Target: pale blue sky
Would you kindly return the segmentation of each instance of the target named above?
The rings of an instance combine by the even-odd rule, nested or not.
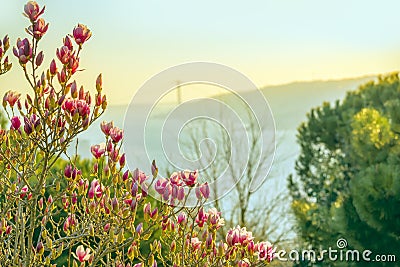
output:
[[[317,0],[233,1],[173,1],[85,1],[71,0],[67,1],[37,1],[41,5],[46,4],[45,19],[50,22],[49,33],[44,37],[43,46],[47,65],[53,56],[56,47],[60,46],[63,36],[71,31],[78,22],[87,24],[94,34],[82,54],[81,66],[87,70],[79,74],[80,81],[89,88],[99,72],[103,73],[105,88],[111,104],[128,103],[135,91],[145,80],[167,67],[190,61],[210,61],[228,65],[244,73],[259,87],[299,80],[342,78],[400,70],[400,20],[398,16],[400,1],[394,0],[368,1],[343,0],[327,1]],[[29,22],[21,15],[25,1],[17,0],[1,0],[0,23],[0,36],[9,33],[14,44],[16,37],[24,35],[23,27]],[[20,73],[14,57],[10,54],[15,63],[14,71],[8,75],[14,79],[0,78],[1,90],[15,89],[22,90],[25,84],[18,80]]]

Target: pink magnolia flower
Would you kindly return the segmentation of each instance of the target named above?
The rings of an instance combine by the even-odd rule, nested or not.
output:
[[[172,199],[176,199],[178,195],[178,186],[174,184],[172,186],[172,190],[171,195]]]
[[[169,182],[168,180],[164,178],[161,178],[157,180],[154,186],[156,191],[161,195],[163,195],[164,191],[166,187]]]
[[[250,261],[246,258],[243,259],[238,262],[238,267],[250,267],[251,265]]]
[[[238,226],[235,227],[237,228],[230,229],[227,234],[226,237],[226,241],[229,246],[234,246],[238,244],[242,245],[246,245],[251,241],[253,240],[253,237],[251,232],[247,231],[245,227],[241,228]]]
[[[171,184],[176,184],[174,185],[181,186],[183,184],[181,176],[181,173],[179,172],[176,172],[172,173],[169,180],[170,180]]]
[[[74,214],[73,215],[69,215],[64,223],[63,228],[64,232],[67,232],[68,231],[70,227],[74,227],[75,226],[77,222],[76,223],[76,218]]]
[[[123,130],[117,127],[112,127],[114,128],[111,128],[109,132],[110,136],[113,141],[113,142],[118,143],[121,139],[122,141],[123,135]]]
[[[4,95],[3,100],[3,104],[5,107],[5,103],[8,102],[8,103],[12,108],[19,99],[21,94],[18,93],[10,90]]]
[[[201,200],[203,196],[202,195],[201,190],[200,192],[200,188],[198,185],[195,189],[195,193],[198,200]]]
[[[206,222],[208,218],[208,214],[204,212],[204,210],[202,206],[199,210],[199,211],[196,217],[196,223],[197,223],[199,227],[203,227],[204,223]]]
[[[118,161],[119,153],[119,149],[115,147],[114,149],[113,147],[109,153],[109,159],[114,162],[117,162]]]
[[[43,18],[41,18],[34,22],[33,21],[33,25],[29,26],[28,31],[28,33],[32,35],[34,38],[38,40],[42,38],[47,31],[48,29],[49,24],[48,23],[46,24]]]
[[[92,34],[90,30],[86,26],[82,24],[78,24],[77,27],[74,28],[73,32],[73,36],[76,43],[80,46],[90,38]]]
[[[62,106],[63,110],[68,111],[72,115],[75,110],[76,109],[74,100],[70,98],[69,98],[64,101]]]
[[[178,224],[186,223],[187,219],[186,214],[181,212],[178,216]]]
[[[29,1],[24,7],[24,15],[30,19],[32,23],[33,22],[36,21],[38,17],[44,13],[45,7],[43,7],[40,11],[40,8],[38,4],[34,1]]]
[[[114,126],[113,121],[106,123],[108,122],[103,121],[100,125],[102,132],[107,136],[111,135],[110,134],[110,130],[115,127]]]
[[[24,198],[25,197],[27,192],[28,192],[28,186],[26,185],[22,187],[20,193],[21,191],[20,196],[20,198]]]
[[[260,260],[266,260],[270,263],[273,259],[275,255],[275,249],[270,242],[260,242],[255,245],[255,251],[257,252],[259,261]]]
[[[76,55],[75,57],[75,53],[71,54],[68,61],[66,65],[67,67],[71,72],[71,74],[74,74],[77,70],[79,66],[79,59]]]
[[[210,191],[207,181],[206,183],[205,181],[205,183],[196,188],[196,190],[195,190],[197,198],[200,199],[203,197],[207,199],[208,197],[209,199]]]
[[[30,118],[24,117],[24,130],[26,134],[30,135],[33,131],[34,130],[39,127],[40,123],[40,119],[36,114],[32,114]]]
[[[103,189],[101,185],[97,179],[95,179],[91,182],[91,186],[88,191],[88,195],[89,199],[93,199],[95,195],[98,198],[102,197]]]
[[[49,67],[50,73],[51,75],[55,75],[57,72],[57,68],[55,60],[53,59],[50,64],[50,69]]]
[[[146,174],[142,171],[137,168],[136,168],[133,173],[133,180],[138,182],[139,184],[143,184],[147,179],[148,178]]]
[[[81,245],[77,247],[76,251],[77,252],[72,255],[81,263],[86,261],[90,259],[91,255],[90,254],[90,249],[88,248],[85,250],[83,246],[84,245]]]
[[[57,48],[56,53],[57,58],[59,59],[61,63],[65,65],[69,63],[69,60],[72,54],[71,50],[66,46],[62,46],[59,50],[59,48]]]
[[[71,178],[72,177],[73,167],[72,169],[71,165],[67,165],[64,170],[64,174],[67,178]]]
[[[99,159],[105,152],[105,143],[100,143],[102,144],[95,145],[91,147],[91,152],[96,159]]]
[[[192,186],[196,183],[198,175],[198,171],[197,170],[193,171],[186,170],[181,172],[181,178],[186,185],[188,186]]]
[[[76,107],[80,116],[85,117],[89,115],[90,113],[90,107],[85,100],[76,100]]]
[[[201,249],[200,248],[202,243],[197,237],[193,237],[190,242],[193,250]]]
[[[225,222],[223,218],[221,218],[221,212],[217,212],[219,211],[215,208],[212,208],[208,210],[208,218],[211,225],[215,227],[215,229],[218,229],[225,224]]]
[[[184,199],[185,195],[185,191],[184,187],[180,186],[181,187],[178,187],[177,199],[180,201],[182,201]]]
[[[90,113],[90,107],[85,100],[82,100],[69,98],[65,100],[62,105],[63,110],[64,110],[71,114],[73,116],[77,111],[81,117],[86,118]]]
[[[168,183],[165,188],[163,193],[162,196],[165,202],[166,201],[167,201],[172,193],[172,185],[169,183]]]
[[[64,41],[64,46],[66,46],[71,52],[73,49],[73,47],[71,39],[70,40],[69,36],[66,36],[63,41]]]
[[[26,38],[22,40],[18,38],[17,41],[17,47],[14,47],[13,50],[14,55],[19,59],[20,64],[25,64],[29,61],[32,56],[32,46],[27,38]]]
[[[14,116],[11,120],[11,128],[15,130],[18,130],[20,128],[21,124],[21,122],[18,116]]]

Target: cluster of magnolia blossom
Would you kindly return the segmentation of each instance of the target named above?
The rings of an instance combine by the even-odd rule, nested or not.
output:
[[[78,46],[78,50],[75,50],[70,37],[65,36],[63,46],[56,51],[56,55],[63,66],[59,72],[54,58],[51,62],[47,72],[43,72],[39,78],[28,79],[35,91],[35,100],[39,106],[43,100],[44,104],[44,110],[42,114],[34,114],[32,108],[35,103],[30,95],[26,95],[25,106],[27,113],[22,113],[21,94],[13,91],[9,91],[4,95],[3,102],[3,107],[6,108],[8,104],[12,109],[16,105],[21,114],[23,114],[24,128],[24,132],[29,135],[36,131],[40,131],[42,124],[40,120],[46,118],[46,122],[49,126],[56,125],[60,128],[55,130],[60,134],[60,143],[65,140],[64,136],[66,129],[65,124],[74,125],[80,124],[86,129],[92,122],[90,118],[92,99],[88,91],[85,92],[83,87],[78,88],[76,81],[68,82],[79,67],[79,54],[83,44],[92,36],[90,31],[85,25],[79,24],[74,29],[72,35],[73,39]],[[35,54],[33,49],[48,30],[48,26],[43,18],[38,18],[44,13],[44,8],[40,9],[36,2],[31,1],[26,4],[24,10],[24,15],[29,18],[32,24],[27,28],[27,32],[35,39],[31,42],[26,38],[22,40],[18,39],[16,45],[13,49],[13,53],[18,59],[26,74],[28,63],[32,63],[32,69],[35,71],[42,64],[44,57],[43,50]],[[104,111],[107,105],[106,96],[101,94],[102,88],[102,78],[100,74],[96,81],[96,87],[97,93],[95,97],[94,114],[93,118],[98,118],[100,109]],[[22,123],[20,116],[14,116],[11,120],[11,129],[19,131]],[[0,56],[3,56],[3,51],[7,50],[9,45],[8,37],[5,37],[3,43],[4,49],[0,49]],[[56,90],[53,84],[53,79],[56,75],[61,86],[61,90]],[[64,118],[55,112],[61,106],[64,111]]]
[[[56,56],[44,73],[38,74],[44,59],[44,51],[38,51],[38,43],[48,31],[49,25],[41,16],[45,11],[36,2],[30,1],[25,5],[24,14],[32,24],[25,29],[32,39],[18,39],[13,51],[34,94],[27,95],[24,102],[18,92],[8,91],[3,98],[3,105],[10,123],[10,130],[0,130],[0,192],[5,194],[0,199],[0,208],[7,212],[0,212],[0,256],[0,265],[37,266],[56,266],[61,255],[68,253],[68,266],[102,266],[133,267],[156,266],[161,263],[165,266],[250,266],[254,264],[270,262],[274,256],[274,249],[269,242],[255,242],[252,233],[241,227],[230,229],[224,240],[217,241],[217,233],[224,225],[224,218],[216,208],[204,208],[205,202],[211,197],[208,182],[200,182],[198,170],[175,171],[169,178],[159,177],[156,163],[152,163],[150,177],[138,169],[126,170],[126,155],[121,153],[124,131],[110,122],[102,122],[100,128],[105,137],[105,142],[90,147],[94,159],[87,174],[78,163],[67,154],[66,149],[76,136],[96,120],[107,107],[106,95],[102,95],[102,75],[98,76],[93,104],[91,95],[71,79],[78,69],[80,61],[79,54],[83,45],[91,36],[91,31],[80,23],[74,28],[72,34],[63,38],[63,45],[56,50]],[[9,40],[6,36],[0,44],[0,75],[11,68],[8,58],[2,59],[9,46]],[[63,154],[67,156],[69,162],[57,173],[51,172],[51,168]],[[196,204],[193,208],[185,205],[192,191],[195,195]],[[148,196],[152,184],[161,201],[155,201]]]
[[[226,242],[228,245],[228,247],[238,247],[245,248],[251,254],[256,253],[259,261],[265,261],[265,260],[269,262],[273,259],[275,251],[271,243],[265,241],[261,242],[254,243],[253,239],[252,232],[246,230],[246,226],[242,228],[238,226],[237,227],[229,230],[226,237]],[[233,253],[235,251],[231,250],[229,253]],[[243,266],[250,266],[248,265],[240,265]]]
[[[161,178],[156,181],[155,185],[155,189],[162,197],[163,201],[169,201],[170,205],[174,205],[175,200],[183,201],[185,196],[185,186],[190,188],[195,187],[195,192],[198,199],[200,200],[209,198],[210,192],[209,186],[207,182],[201,184],[197,183],[198,174],[197,170],[193,171],[185,170],[186,171],[175,172],[168,178]]]
[[[251,232],[247,231],[245,227],[242,228],[238,226],[228,231],[224,241],[217,242],[216,237],[216,233],[224,224],[224,220],[221,216],[221,212],[219,212],[214,208],[210,208],[206,213],[202,205],[198,210],[197,214],[191,223],[187,214],[182,212],[177,217],[177,233],[185,232],[188,226],[191,229],[197,229],[190,234],[186,235],[184,246],[190,248],[193,260],[204,259],[210,258],[205,262],[213,263],[217,266],[221,266],[221,263],[236,262],[237,266],[251,266],[256,262],[270,262],[273,260],[275,251],[271,243],[265,241],[261,242],[255,242]],[[176,240],[172,240],[170,247],[170,251],[174,254],[179,246]],[[176,263],[172,266],[181,266],[181,255],[176,254]],[[215,260],[219,258],[223,259],[219,261]],[[173,231],[176,228],[172,226]]]

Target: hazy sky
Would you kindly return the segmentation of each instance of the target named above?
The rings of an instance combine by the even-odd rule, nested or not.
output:
[[[60,46],[63,36],[71,31],[78,22],[87,24],[94,34],[82,54],[81,67],[87,69],[79,74],[80,81],[88,88],[92,87],[97,74],[102,71],[105,89],[111,104],[121,104],[129,102],[137,88],[151,76],[168,67],[190,61],[210,61],[228,65],[244,73],[259,87],[300,80],[342,78],[395,71],[400,69],[400,20],[398,16],[400,0],[363,1],[359,0],[304,0],[216,1],[206,0],[200,1],[176,0],[164,1],[134,1],[130,0],[100,1],[81,0],[53,1],[37,1],[41,5],[46,4],[45,18],[51,25],[42,42],[47,65],[54,56],[55,48]],[[16,0],[1,0],[0,21],[0,35],[10,34],[13,45],[18,36],[25,36],[23,28],[29,22],[21,14],[26,1]],[[0,93],[10,89],[22,90],[26,87],[14,57],[10,51],[15,66],[8,78],[0,77]]]

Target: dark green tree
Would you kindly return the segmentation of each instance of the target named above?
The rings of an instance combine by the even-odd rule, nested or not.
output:
[[[289,176],[289,189],[293,199],[292,206],[296,218],[299,234],[303,247],[318,249],[322,248],[335,247],[337,238],[345,238],[348,243],[347,249],[369,250],[373,252],[371,258],[378,254],[394,254],[400,260],[400,187],[400,88],[399,73],[394,73],[363,85],[358,90],[348,93],[342,102],[337,101],[334,105],[327,103],[311,110],[307,117],[307,121],[300,125],[297,138],[301,148],[301,153],[296,163],[296,175]]]

